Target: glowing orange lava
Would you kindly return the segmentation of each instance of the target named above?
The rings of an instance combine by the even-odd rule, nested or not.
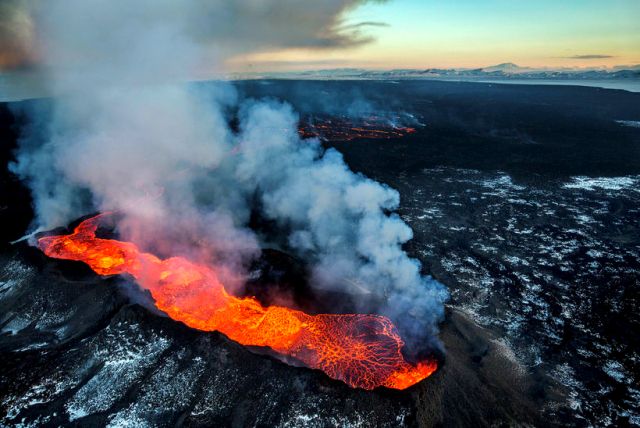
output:
[[[301,122],[298,128],[298,132],[301,138],[308,138],[317,137],[325,141],[334,142],[351,141],[357,139],[382,140],[385,139],[397,139],[416,132],[416,128],[392,125],[383,118],[373,116],[363,120],[353,121],[343,118],[316,118],[312,121]]]
[[[403,342],[391,321],[384,316],[357,314],[334,315],[330,314],[309,315],[300,311],[278,306],[263,307],[255,298],[239,298],[228,294],[212,268],[193,263],[184,258],[174,257],[162,260],[152,254],[141,252],[134,243],[97,238],[96,233],[101,215],[84,221],[69,235],[41,237],[37,244],[50,257],[85,262],[99,275],[129,274],[145,289],[149,290],[158,308],[173,318],[193,328],[206,331],[219,331],[238,343],[248,346],[267,347],[278,353],[294,359],[309,367],[322,370],[329,376],[342,381],[353,387],[371,389],[382,386],[395,389],[405,389],[421,381],[433,373],[437,367],[435,360],[425,360],[415,365],[405,361],[401,353]]]

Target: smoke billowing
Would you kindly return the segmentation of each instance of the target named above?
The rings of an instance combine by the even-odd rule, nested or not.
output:
[[[285,46],[292,43],[321,46],[360,42],[334,30],[341,12],[357,3],[352,1],[303,2],[199,1],[142,0],[134,2],[69,0],[31,4],[30,12],[42,47],[43,63],[48,64],[51,83],[61,94],[49,112],[32,112],[31,126],[25,131],[13,170],[29,184],[34,198],[37,227],[48,228],[62,225],[93,210],[120,212],[119,231],[122,237],[164,256],[182,254],[217,266],[226,285],[241,287],[246,264],[259,254],[263,239],[247,226],[255,209],[282,231],[281,243],[311,264],[314,286],[377,298],[362,298],[360,311],[387,314],[397,323],[403,335],[413,342],[434,337],[446,294],[441,284],[420,274],[420,264],[406,255],[401,246],[412,237],[412,231],[396,214],[388,214],[399,206],[398,192],[351,171],[336,150],[324,150],[316,140],[300,140],[297,133],[297,116],[290,106],[276,101],[241,100],[230,84],[221,83],[206,87],[175,83],[201,73],[203,65],[238,52],[270,45]],[[231,114],[239,116],[238,132],[232,131],[228,122]]]

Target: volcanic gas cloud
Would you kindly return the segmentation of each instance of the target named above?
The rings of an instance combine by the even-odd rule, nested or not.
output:
[[[413,365],[404,360],[401,351],[403,343],[391,321],[387,317],[358,314],[336,315],[325,314],[313,315],[279,306],[264,307],[256,299],[234,297],[227,292],[212,268],[194,263],[182,257],[174,257],[162,260],[151,254],[142,252],[132,243],[95,237],[100,216],[83,221],[70,235],[42,237],[38,242],[39,247],[50,257],[86,262],[99,275],[129,274],[145,289],[150,291],[158,308],[174,319],[200,330],[221,332],[233,340],[247,346],[267,347],[278,353],[296,360],[311,368],[320,369],[332,378],[340,380],[353,387],[371,389],[382,386],[395,389],[405,389],[431,375],[437,368],[436,360],[425,360]]]
[[[403,357],[415,362],[438,346],[437,332],[447,294],[443,285],[423,273],[421,264],[402,249],[414,234],[397,213],[401,197],[397,191],[351,170],[337,149],[324,147],[318,138],[299,138],[300,118],[292,106],[277,99],[255,99],[238,84],[224,81],[186,84],[236,56],[256,49],[294,44],[306,39],[307,46],[324,46],[327,40],[346,40],[326,32],[340,23],[341,12],[359,4],[361,0],[330,0],[315,2],[312,13],[305,2],[297,2],[238,0],[213,1],[187,0],[104,1],[66,0],[21,3],[28,11],[51,92],[61,96],[22,107],[27,120],[11,170],[31,188],[35,217],[32,229],[52,229],[92,212],[118,211],[117,228],[119,242],[95,237],[96,220],[87,221],[69,237],[43,238],[39,244],[50,256],[87,262],[99,275],[127,274],[151,292],[160,310],[194,328],[219,331],[245,345],[264,347],[355,386],[403,388],[422,380],[436,368],[430,360],[412,366]],[[349,306],[335,311],[378,315],[310,315],[283,307],[263,307],[256,300],[238,298],[248,280],[248,269],[264,248],[279,248],[303,261],[308,268],[310,288],[350,297]],[[369,136],[378,135],[375,119],[367,119],[353,132]],[[319,42],[318,33],[328,37]]]

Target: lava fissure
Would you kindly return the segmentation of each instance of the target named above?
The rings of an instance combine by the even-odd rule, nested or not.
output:
[[[301,122],[298,128],[298,132],[301,138],[311,138],[316,137],[329,142],[351,141],[357,139],[371,139],[375,140],[401,138],[407,135],[415,133],[418,130],[414,127],[393,124],[381,117],[373,116],[364,119],[352,120],[343,117],[335,118],[323,117],[325,118],[309,118],[308,120]]]
[[[100,275],[128,274],[132,276],[142,288],[149,290],[157,307],[173,319],[199,330],[221,332],[233,340],[246,346],[268,347],[277,353],[293,358],[308,367],[322,370],[330,377],[344,382],[352,387],[371,389],[381,386],[394,389],[406,389],[431,375],[438,368],[435,359],[429,359],[413,364],[405,360],[401,351],[404,344],[392,322],[387,317],[365,314],[326,314],[310,315],[301,311],[279,306],[264,306],[253,297],[240,298],[228,294],[213,268],[192,262],[182,257],[173,257],[163,260],[149,253],[143,252],[133,243],[95,237],[102,214],[84,221],[77,226],[72,234],[42,237],[38,241],[39,248],[50,257],[84,262]]]

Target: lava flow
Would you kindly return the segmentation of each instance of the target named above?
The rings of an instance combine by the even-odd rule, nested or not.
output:
[[[401,349],[404,344],[391,321],[383,316],[359,314],[332,315],[328,314],[310,315],[300,311],[278,306],[263,307],[254,297],[240,298],[228,294],[212,268],[191,262],[183,257],[174,257],[163,260],[149,253],[142,252],[132,243],[95,237],[102,214],[81,222],[70,235],[41,237],[38,241],[39,248],[49,257],[86,262],[99,275],[129,274],[145,289],[149,290],[157,307],[171,317],[193,328],[206,331],[219,331],[233,340],[246,346],[267,347],[280,354],[298,361],[308,367],[322,370],[330,377],[343,381],[352,387],[371,389],[381,386],[396,389],[406,389],[431,375],[437,368],[437,362],[431,359],[412,364],[404,360]]]
[[[376,140],[401,138],[405,136],[416,132],[416,128],[394,125],[379,117],[371,116],[364,119],[357,120],[353,120],[343,117],[320,117],[310,118],[300,123],[298,131],[301,138],[306,138],[317,137],[325,141],[333,142],[350,141],[357,139],[365,139]]]

